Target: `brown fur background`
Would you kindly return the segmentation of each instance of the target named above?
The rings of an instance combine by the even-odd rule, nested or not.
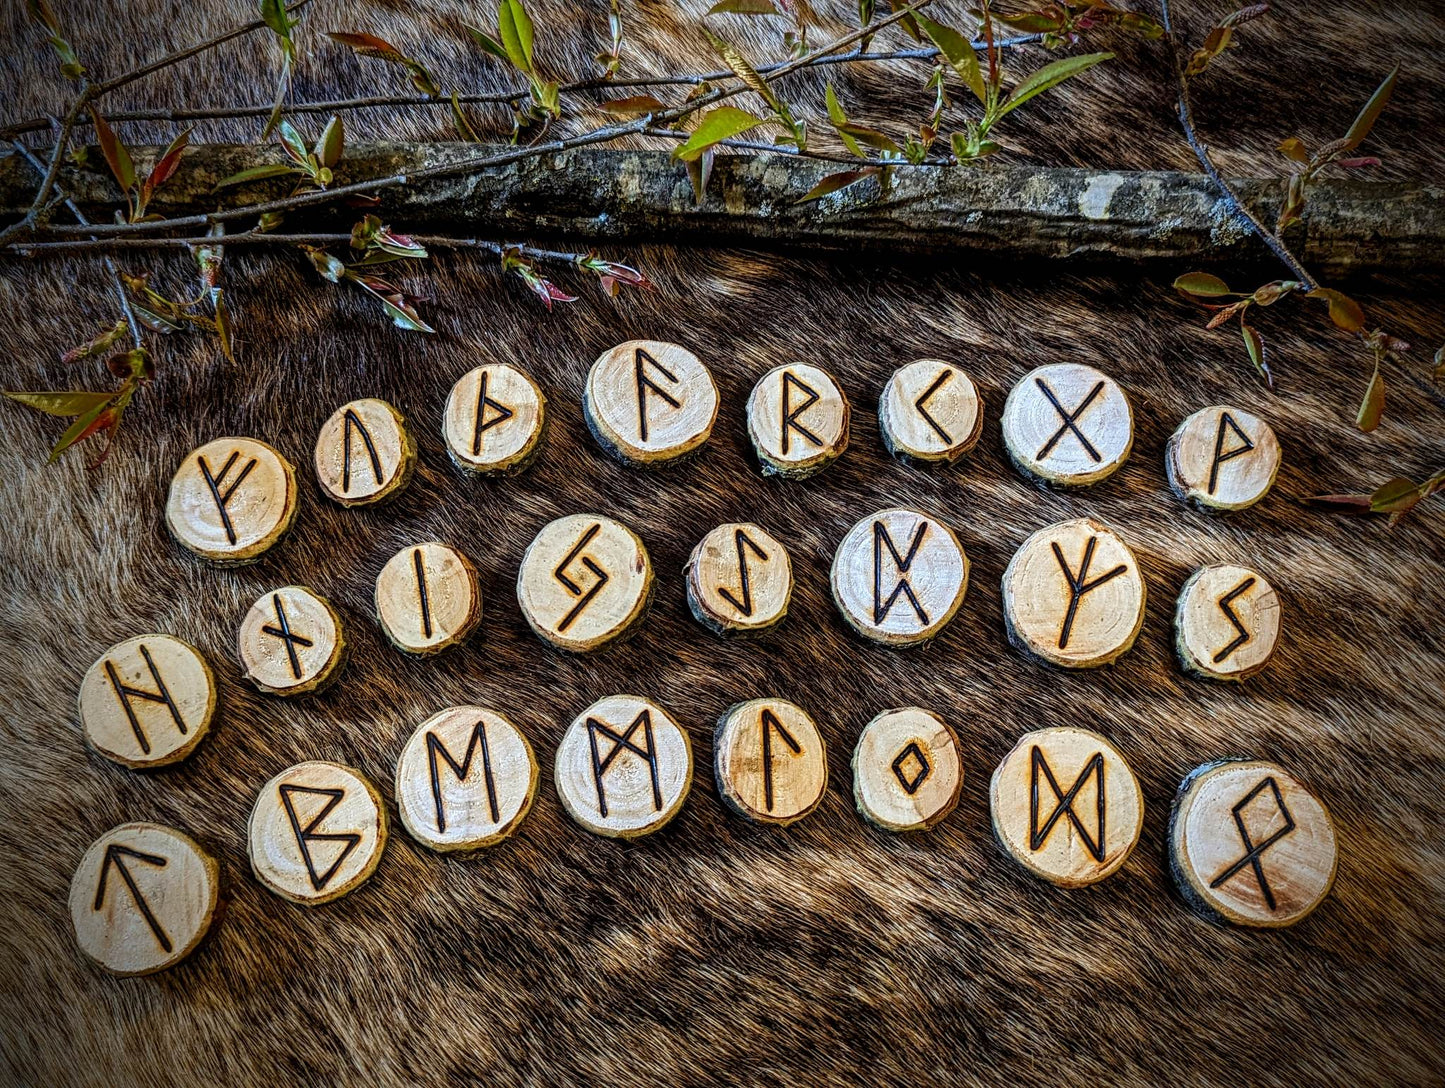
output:
[[[1304,304],[1283,304],[1262,320],[1282,389],[1270,395],[1249,376],[1236,333],[1209,333],[1160,278],[655,249],[613,255],[644,266],[660,290],[610,303],[595,291],[549,315],[488,260],[442,256],[415,272],[435,338],[394,331],[360,295],[319,282],[298,256],[232,255],[225,276],[241,343],[235,366],[197,339],[170,339],[105,468],[42,464],[57,423],[11,406],[0,412],[0,1075],[15,1085],[487,1082],[508,1084],[1441,1083],[1441,896],[1445,893],[1443,512],[1437,499],[1395,530],[1304,510],[1292,498],[1321,489],[1366,488],[1397,472],[1420,478],[1445,463],[1445,404],[1420,375],[1445,333],[1437,284],[1356,284],[1370,313],[1418,346],[1409,371],[1391,368],[1387,422],[1369,437],[1349,425],[1365,375],[1362,353]],[[538,803],[513,840],[469,858],[434,856],[396,827],[377,874],[357,892],[318,910],[288,905],[250,878],[243,826],[259,785],[295,760],[332,758],[361,768],[388,798],[399,748],[421,718],[461,701],[499,707],[528,731],[543,767]],[[1336,136],[1394,58],[1405,61],[1399,90],[1372,143],[1395,176],[1439,176],[1441,23],[1428,4],[1291,6],[1256,25],[1201,98],[1200,122],[1233,170],[1274,170],[1278,138]],[[1333,810],[1342,843],[1335,893],[1299,927],[1276,933],[1217,928],[1185,910],[1163,864],[1168,804],[1182,775],[1201,762],[1233,753],[1277,759],[1306,779]],[[1143,782],[1147,807],[1142,843],[1122,872],[1092,889],[1068,892],[1035,881],[1000,852],[988,829],[987,777],[1021,732],[1064,720],[1098,729],[1119,744]],[[221,857],[228,910],[193,957],[160,976],[116,981],[83,962],[71,935],[65,894],[85,845],[117,822],[144,819],[186,828]],[[1042,524],[1087,513],[1113,524],[1135,548],[1149,583],[1148,615],[1138,645],[1112,669],[1072,675],[1027,661],[1005,644],[998,579],[1018,543]],[[591,837],[566,818],[551,786],[551,759],[565,723],[597,697],[620,690],[653,696],[689,728],[699,769],[691,798],[668,829],[632,845]],[[641,634],[596,658],[546,652],[517,612],[513,584],[520,555],[541,524],[580,509],[613,514],[640,532],[662,577]],[[954,525],[974,564],[962,613],[930,647],[891,652],[852,637],[826,596],[832,549],[857,518],[893,502],[917,505]],[[75,691],[86,666],[112,642],[155,629],[193,640],[218,668],[223,703],[214,733],[186,763],[158,773],[132,773],[86,751],[74,714]],[[698,460],[660,475],[628,469],[599,452],[579,413],[585,369],[605,347],[642,335],[691,345],[713,369],[724,400],[712,441]],[[253,568],[220,572],[170,542],[160,516],[170,474],[189,448],[224,433],[264,437],[303,469],[297,530]],[[1062,358],[1099,365],[1124,383],[1137,414],[1135,455],[1109,482],[1070,495],[1037,491],[1008,466],[996,421],[1008,388],[1031,367]],[[1117,42],[1121,59],[1011,117],[1001,134],[1043,163],[1185,168],[1158,48]],[[747,824],[722,808],[711,779],[711,723],[730,702],[768,694],[792,697],[814,713],[830,745],[830,791],[820,811],[786,832]],[[848,761],[860,727],[881,708],[914,702],[939,710],[961,736],[967,778],[958,812],[932,832],[906,837],[873,830],[853,812]],[[1220,560],[1257,565],[1281,592],[1285,635],[1271,668],[1239,688],[1186,679],[1169,649],[1174,594],[1195,566]],[[679,570],[705,530],[730,519],[754,519],[790,546],[798,582],[789,621],[762,639],[734,644],[710,636],[689,617]],[[747,453],[742,404],[756,375],[795,358],[831,365],[854,403],[853,443],[843,459],[809,482],[762,480]],[[548,388],[555,423],[541,460],[515,481],[463,480],[439,443],[440,410],[455,378],[487,359],[522,364]],[[434,537],[462,547],[484,573],[483,636],[432,661],[391,650],[370,616],[374,574],[399,546]],[[374,91],[400,81],[319,39],[321,29],[371,29],[423,54],[457,84],[496,85],[499,77],[453,30],[491,12],[439,3],[322,3],[302,25],[301,96]],[[313,584],[338,606],[356,650],[339,684],[318,698],[261,697],[238,680],[235,626],[255,596],[289,581]],[[56,355],[114,317],[95,262],[0,263],[0,307],[9,327],[6,386],[99,385],[95,364],[61,366]],[[1162,446],[1186,413],[1224,401],[1268,417],[1286,450],[1279,485],[1260,507],[1226,519],[1186,509],[1164,483]],[[906,469],[883,453],[875,399],[892,368],[920,355],[955,359],[980,381],[989,418],[978,450],[952,469]],[[419,473],[396,504],[347,512],[323,500],[308,469],[316,428],[338,404],[360,395],[384,396],[409,416],[422,445]],[[55,2],[84,56],[110,72],[250,17],[250,6]],[[713,67],[696,33],[704,5],[626,4],[628,73]],[[259,36],[226,49],[176,82],[138,84],[127,103],[260,100],[272,61]],[[5,110],[16,117],[64,104],[20,4],[6,5]],[[605,5],[556,2],[532,5],[547,63],[574,72],[602,45]],[[864,119],[917,116],[918,91],[832,70]],[[437,136],[440,113],[348,120],[353,135]],[[134,260],[182,293],[192,276],[183,259]],[[767,22],[725,21],[763,59]],[[1190,3],[1179,14],[1197,37],[1222,8]],[[250,123],[204,129],[196,138],[254,139]]]

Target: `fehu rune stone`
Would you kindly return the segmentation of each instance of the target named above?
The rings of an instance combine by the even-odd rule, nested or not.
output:
[[[133,769],[165,765],[185,759],[207,735],[216,707],[217,691],[213,671],[197,649],[180,639],[163,633],[136,636],[109,648],[93,663],[82,681],[78,698],[79,716],[88,744],[102,756]]]
[[[1057,487],[1078,487],[1096,483],[1113,473],[1127,458],[1133,445],[1133,418],[1128,398],[1112,378],[1087,365],[1065,363],[1042,366],[1025,375],[1013,388],[1006,401],[1002,417],[1002,428],[1006,449],[1018,469],[1036,480]]]
[[[219,565],[241,565],[254,562],[289,531],[296,516],[298,496],[295,472],[290,463],[270,445],[248,437],[225,437],[207,443],[188,453],[173,476],[166,505],[166,524],[172,536],[188,550]]]
[[[791,560],[784,545],[753,523],[726,523],[710,531],[692,551],[685,573],[686,595],[692,613],[699,622],[717,634],[753,634],[775,626],[786,617],[793,586]]]
[[[314,451],[314,467],[320,488],[327,497],[345,507],[368,505],[387,500],[405,488],[415,470],[417,448],[402,414],[385,401],[373,397],[353,401],[337,409],[320,428]]]
[[[404,547],[384,565],[375,582],[374,601],[378,620],[390,643],[407,653],[434,654],[464,640],[476,629],[483,615],[482,595],[475,568],[464,554],[446,544],[434,541]]]
[[[626,633],[640,620],[651,597],[653,569],[641,539],[620,523],[599,514],[577,514],[560,517],[542,528],[524,553],[517,579],[517,597],[524,617],[537,635],[553,646],[578,653],[597,650]]]
[[[708,368],[691,351],[672,343],[633,339],[604,352],[593,364],[585,384],[583,409],[586,423],[606,451],[624,461],[642,465],[660,465],[696,452],[708,439],[717,415],[719,396]]]
[[[1272,428],[1259,417],[1230,406],[1219,405],[1203,409],[1186,418],[1167,443],[1165,461],[1166,473],[1171,486],[1181,497],[1201,507],[1226,511],[1243,509],[1261,501],[1273,485],[1281,462],[1281,450]]]
[[[1205,678],[1239,681],[1264,669],[1276,646],[1280,630],[1281,612],[1277,593],[1262,574],[1244,567],[1224,564],[1199,568],[1185,583],[1178,599],[1174,620],[1175,650],[1185,670]]]
[[[826,744],[813,719],[800,707],[783,699],[763,698],[734,705],[721,717],[714,735],[714,771],[719,793],[726,804],[739,814],[756,821],[783,826],[796,822],[811,813],[824,799],[828,776]]]
[[[964,773],[957,738],[946,722],[937,714],[917,706],[883,711],[863,728],[853,755],[854,799],[858,812],[876,826],[891,831],[916,831],[934,827],[955,809],[962,788]]]
[[[316,692],[336,677],[347,653],[339,616],[328,602],[309,587],[294,585],[267,592],[252,605],[243,619],[238,634],[238,656],[246,679],[263,692],[285,696]]]
[[[546,399],[537,383],[521,369],[501,363],[480,366],[463,375],[452,387],[443,412],[442,433],[450,459],[464,473],[482,475],[518,473],[530,464],[542,447],[547,426]]]
[[[764,474],[803,479],[816,473],[844,452],[849,442],[850,407],[842,388],[828,372],[805,362],[775,367],[760,378],[752,390],[746,406],[748,433]]]
[[[930,359],[921,359],[907,364],[894,372],[884,387],[879,402],[879,425],[885,447],[896,457],[923,462],[955,462],[974,448],[982,432],[984,418],[981,400],[976,386],[968,374],[953,364]]]

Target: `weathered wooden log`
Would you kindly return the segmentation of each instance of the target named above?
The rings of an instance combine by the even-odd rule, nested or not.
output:
[[[1199,174],[1044,168],[1002,162],[976,167],[898,167],[885,193],[875,177],[816,201],[797,203],[820,179],[847,166],[770,152],[719,156],[705,203],[696,205],[685,170],[665,152],[582,148],[449,177],[420,180],[381,192],[381,214],[401,230],[462,232],[493,237],[563,237],[571,244],[665,241],[689,244],[842,248],[849,251],[993,254],[1027,258],[1214,263],[1257,256],[1261,250],[1207,179]],[[1285,236],[1305,263],[1325,276],[1354,271],[1415,271],[1445,268],[1445,187],[1420,183],[1376,184],[1328,179],[1312,188],[1305,218]],[[188,150],[178,172],[153,201],[150,210],[169,216],[203,213],[280,197],[290,191],[286,177],[215,191],[216,181],[245,168],[281,159],[277,147],[204,144]],[[393,175],[479,155],[477,144],[370,144],[352,146],[337,171],[337,184]],[[97,149],[91,149],[85,166],[65,165],[59,183],[93,219],[108,221],[120,197]],[[30,205],[37,182],[33,167],[14,153],[0,156],[0,216],[17,217]],[[1276,179],[1244,179],[1233,183],[1244,202],[1266,222],[1274,222],[1282,189]],[[353,208],[320,207],[294,213],[287,226],[341,224],[356,216]],[[134,152],[142,177],[158,151],[147,147]]]

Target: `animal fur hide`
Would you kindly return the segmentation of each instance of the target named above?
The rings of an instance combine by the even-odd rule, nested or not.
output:
[[[1394,473],[1421,478],[1445,463],[1445,402],[1421,375],[1445,331],[1437,287],[1381,282],[1353,286],[1374,321],[1417,344],[1412,362],[1389,370],[1389,415],[1368,437],[1350,424],[1367,372],[1363,351],[1299,299],[1262,318],[1280,391],[1261,388],[1230,328],[1212,333],[1166,283],[993,266],[895,265],[658,248],[611,255],[643,266],[659,290],[608,301],[593,288],[550,314],[489,259],[442,254],[408,277],[436,337],[395,331],[361,294],[320,281],[299,254],[233,254],[225,264],[240,361],[228,364],[200,337],[170,337],[108,463],[90,472],[79,455],[45,466],[56,421],[8,405],[0,417],[0,1081],[24,1085],[432,1083],[712,1085],[1009,1083],[1440,1084],[1445,707],[1445,582],[1438,501],[1393,529],[1302,509],[1295,498],[1322,490],[1366,490]],[[400,745],[423,717],[457,702],[496,706],[525,728],[543,765],[538,801],[512,840],[474,856],[440,857],[416,845],[396,823],[378,872],[359,891],[319,909],[293,907],[250,877],[243,828],[260,785],[294,761],[332,759],[360,768],[388,799]],[[1399,89],[1373,143],[1400,176],[1440,172],[1439,16],[1427,5],[1291,7],[1249,27],[1249,43],[1200,85],[1199,123],[1231,164],[1265,169],[1278,138],[1337,136],[1394,58],[1405,60]],[[1216,927],[1189,912],[1173,889],[1164,858],[1168,803],[1191,767],[1228,754],[1273,758],[1302,776],[1333,811],[1342,846],[1335,890],[1311,918],[1281,933]],[[1091,889],[1067,892],[1032,879],[994,844],[987,813],[988,775],[1022,732],[1059,721],[1110,736],[1140,776],[1147,807],[1141,844],[1121,872]],[[118,981],[86,964],[71,936],[66,889],[87,843],[129,819],[185,828],[221,859],[226,910],[192,958],[158,976]],[[1046,523],[1083,514],[1106,520],[1136,549],[1150,592],[1137,646],[1112,668],[1073,675],[1025,660],[1004,639],[998,577],[1023,538]],[[632,844],[598,839],[575,826],[555,800],[550,761],[565,724],[600,695],[623,691],[654,697],[690,731],[698,770],[691,798],[666,830]],[[618,517],[643,537],[660,577],[653,608],[638,636],[593,658],[546,651],[519,615],[513,585],[522,550],[550,518],[587,509]],[[900,502],[932,512],[956,528],[974,567],[961,615],[928,647],[893,652],[853,637],[827,596],[832,549],[858,517]],[[156,773],[130,772],[87,751],[73,709],[82,673],[107,646],[142,631],[172,631],[200,647],[217,669],[222,705],[213,733],[186,762]],[[636,336],[691,346],[713,370],[723,398],[717,429],[701,457],[666,472],[638,472],[601,453],[579,410],[586,369],[603,349]],[[265,438],[303,470],[296,530],[253,567],[219,571],[169,540],[161,516],[169,476],[192,446],[227,433]],[[1106,483],[1072,494],[1036,490],[1009,466],[996,422],[1008,388],[1036,364],[1083,361],[1115,375],[1134,401],[1134,456]],[[1159,49],[1115,42],[1121,58],[1011,117],[1003,136],[1044,163],[1186,168]],[[830,789],[819,811],[786,831],[746,823],[722,807],[711,779],[711,724],[729,703],[766,694],[791,698],[813,712],[830,745]],[[849,760],[860,727],[882,708],[913,703],[936,709],[960,734],[966,777],[957,814],[917,836],[877,832],[853,812]],[[1186,679],[1170,651],[1174,596],[1196,566],[1226,560],[1258,567],[1281,593],[1284,637],[1269,669],[1238,687]],[[0,263],[0,311],[9,316],[7,387],[99,386],[95,364],[60,365],[57,354],[115,318],[98,260]],[[338,97],[400,82],[320,38],[323,28],[379,32],[469,87],[500,79],[454,29],[490,15],[442,3],[347,3],[308,9],[296,93]],[[679,571],[702,533],[725,520],[755,520],[789,546],[798,583],[789,620],[760,639],[726,643],[690,618]],[[852,445],[840,461],[807,482],[763,479],[749,456],[742,409],[753,380],[770,366],[800,359],[831,366],[854,403]],[[526,474],[505,481],[461,478],[441,448],[439,415],[452,382],[485,360],[520,364],[545,386],[555,415],[546,450]],[[314,698],[278,700],[244,685],[233,652],[239,617],[268,587],[312,584],[338,607],[355,650],[339,683]],[[371,617],[375,573],[404,544],[435,538],[460,546],[483,572],[483,635],[432,660],[392,650]],[[1285,466],[1264,504],[1228,518],[1188,509],[1166,488],[1163,445],[1184,415],[1221,401],[1261,414],[1280,435]],[[956,360],[979,381],[988,414],[983,441],[957,466],[919,470],[889,459],[877,434],[876,397],[892,368],[919,356]],[[383,397],[409,416],[421,446],[417,477],[391,506],[345,511],[323,499],[308,469],[316,430],[337,405],[359,396]],[[250,17],[250,7],[105,3],[57,4],[86,60],[110,73]],[[169,78],[137,84],[127,103],[195,103],[265,95],[274,48],[256,34]],[[704,6],[627,5],[627,73],[710,68],[697,34]],[[12,117],[63,104],[39,40],[12,4],[1,71]],[[577,72],[603,43],[606,5],[531,4],[547,67]],[[864,119],[902,118],[907,76],[832,71]],[[352,130],[396,139],[438,135],[439,113],[358,118]],[[126,257],[182,294],[192,281],[186,258]],[[1190,3],[1176,14],[1197,40],[1223,8]],[[761,58],[777,33],[752,22],[735,32]],[[250,124],[208,128],[204,138],[254,139]]]

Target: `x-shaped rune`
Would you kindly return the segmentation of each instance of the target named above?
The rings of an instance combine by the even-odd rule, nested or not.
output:
[[[1054,408],[1063,422],[1059,428],[1044,444],[1035,455],[1036,460],[1044,459],[1066,433],[1072,432],[1090,457],[1096,463],[1101,461],[1102,457],[1077,426],[1077,421],[1104,388],[1104,380],[1097,382],[1091,390],[1071,413],[1065,410],[1055,394],[1043,378],[1035,378],[1036,384]]]
[[[294,646],[310,647],[315,644],[308,638],[292,633],[279,594],[273,594],[273,604],[277,621],[277,626],[266,625],[261,628],[262,632],[282,639],[285,645],[294,678],[298,680],[302,678],[302,669]]]

